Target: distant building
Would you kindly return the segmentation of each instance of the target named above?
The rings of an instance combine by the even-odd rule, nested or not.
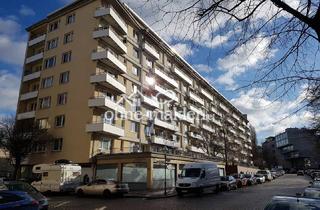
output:
[[[277,151],[275,137],[269,137],[267,138],[266,138],[265,142],[262,143],[262,148],[263,158],[265,162],[266,167],[271,168],[275,167],[279,165],[276,156],[276,149]]]
[[[313,130],[302,128],[303,129],[293,128],[288,128],[282,133],[278,134],[275,138],[277,148],[281,153],[284,160],[282,163],[284,168],[302,169],[309,168],[320,168],[320,136],[315,134],[315,131]]]

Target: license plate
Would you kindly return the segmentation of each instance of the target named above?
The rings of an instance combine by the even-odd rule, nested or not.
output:
[[[189,191],[185,190],[180,191],[183,193],[187,193]]]

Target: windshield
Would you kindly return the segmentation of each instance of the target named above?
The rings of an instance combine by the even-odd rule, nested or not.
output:
[[[200,168],[186,168],[188,169],[183,169],[181,175],[181,177],[189,177],[193,178],[198,177],[200,176],[201,170]]]
[[[30,185],[25,183],[10,183],[6,184],[7,188],[11,191],[22,191],[30,193],[34,193],[38,192]]]
[[[251,178],[251,175],[247,174],[243,176],[246,178]]]
[[[228,177],[221,177],[221,181],[228,181]]]
[[[316,188],[320,188],[320,182],[318,181],[312,183],[312,187]]]
[[[257,174],[267,174],[267,171],[258,171]]]

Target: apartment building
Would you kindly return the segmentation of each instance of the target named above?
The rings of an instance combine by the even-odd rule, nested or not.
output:
[[[126,5],[117,0],[79,0],[50,14],[44,19],[28,28],[29,37],[17,111],[17,120],[30,121],[37,121],[42,128],[47,130],[54,138],[35,145],[25,163],[25,167],[40,163],[52,163],[56,160],[67,159],[82,165],[84,174],[101,178],[115,179],[129,183],[132,189],[153,189],[163,187],[164,172],[169,186],[173,185],[179,171],[186,162],[212,160],[218,162],[223,167],[227,155],[228,164],[252,165],[252,146],[247,118],[213,87],[163,40],[135,13]]]

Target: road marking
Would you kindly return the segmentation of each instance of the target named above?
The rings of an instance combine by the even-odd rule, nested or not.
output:
[[[58,208],[71,202],[69,201],[64,201],[66,202],[61,202],[61,203],[55,206],[54,207],[54,208]]]

